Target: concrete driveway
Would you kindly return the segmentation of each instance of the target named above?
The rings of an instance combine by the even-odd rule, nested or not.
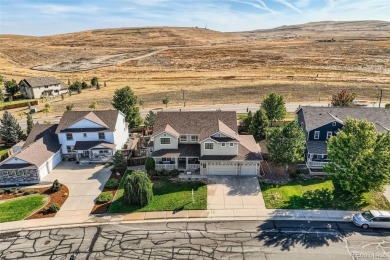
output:
[[[74,162],[62,162],[47,176],[43,180],[42,185],[51,184],[56,178],[61,183],[65,184],[69,189],[69,197],[56,215],[56,217],[72,217],[70,216],[88,217],[94,205],[94,202],[103,189],[105,184],[109,178],[111,173],[109,168],[105,168],[101,165],[91,164],[81,165],[77,164]]]
[[[237,216],[256,216],[260,210],[265,210],[265,206],[257,177],[242,176],[238,177],[212,177],[208,179],[212,184],[208,184],[207,189],[207,197],[208,209],[211,210],[214,216],[219,215],[230,216],[228,215]]]

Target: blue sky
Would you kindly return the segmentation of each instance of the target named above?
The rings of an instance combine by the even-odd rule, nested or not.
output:
[[[390,0],[103,0],[0,0],[0,34],[47,35],[101,28],[125,27],[160,26],[197,26],[222,31],[239,31],[270,28],[285,25],[325,20],[381,20],[390,21]]]

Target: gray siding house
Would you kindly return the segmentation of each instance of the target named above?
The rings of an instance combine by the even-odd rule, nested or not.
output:
[[[177,169],[184,172],[205,175],[258,175],[260,172],[260,163],[262,159],[259,146],[251,135],[239,135],[237,132],[237,121],[235,112],[219,111],[209,111],[207,112],[158,112],[154,128],[154,132],[149,143],[147,152],[148,156],[153,157],[156,163],[156,169],[161,170],[165,169],[170,170]]]
[[[21,94],[26,98],[31,99],[36,99],[51,96],[57,96],[68,92],[68,86],[64,83],[53,77],[29,77],[31,78],[26,78],[20,81],[19,86]]]
[[[312,107],[308,106],[299,108],[296,113],[298,122],[306,135],[306,146],[305,161],[311,175],[321,175],[326,174],[323,170],[323,166],[328,162],[327,153],[327,140],[341,130],[347,117],[351,117],[359,120],[364,119],[375,124],[377,131],[382,132],[390,131],[390,109],[358,107],[351,108],[329,107]]]

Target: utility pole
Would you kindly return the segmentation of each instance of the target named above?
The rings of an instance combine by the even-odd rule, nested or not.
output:
[[[182,89],[183,102],[184,106],[185,108],[186,106],[185,93],[184,89]]]
[[[379,102],[379,107],[381,107],[382,97],[383,93],[383,89],[380,89],[380,93]]]

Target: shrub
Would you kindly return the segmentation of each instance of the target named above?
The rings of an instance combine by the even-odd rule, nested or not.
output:
[[[296,172],[297,175],[304,174],[306,173],[306,169],[302,168],[298,168],[297,167]]]
[[[60,190],[61,189],[61,185],[57,179],[53,182],[51,189],[53,192],[56,192]]]
[[[1,195],[5,194],[5,190],[4,189],[0,189],[0,195]]]
[[[26,190],[26,188],[20,188],[18,192],[20,193],[24,193]]]
[[[124,203],[128,204],[144,206],[148,204],[151,200],[153,196],[152,183],[146,173],[138,170],[131,173],[133,174],[128,175],[125,181],[124,192],[123,199]]]
[[[153,170],[155,170],[155,160],[151,157],[147,157],[145,161],[145,168],[147,172],[149,172]]]
[[[125,156],[119,151],[118,151],[114,154],[113,161],[113,162],[115,170],[121,174],[124,174],[126,172],[127,168],[127,161]]]
[[[58,204],[54,203],[55,204],[50,205],[47,211],[50,213],[55,213],[59,211],[60,210],[60,206]]]
[[[386,109],[390,109],[390,103],[387,103],[385,106]]]
[[[36,192],[36,191],[31,189],[27,189],[24,193],[24,195],[29,195],[37,193]]]
[[[15,188],[11,188],[10,191],[10,193],[15,193],[15,194],[19,191]]]
[[[105,185],[105,189],[116,189],[119,185],[119,183],[118,179],[112,178],[108,180]]]
[[[162,176],[169,176],[170,172],[168,170],[164,169],[163,170],[162,169],[160,173],[161,175]]]
[[[98,197],[97,201],[100,205],[101,204],[111,201],[113,198],[112,192],[102,192]]]
[[[178,169],[175,169],[171,171],[170,174],[172,177],[178,177],[180,173]]]
[[[296,179],[298,176],[299,175],[295,172],[291,172],[290,171],[289,176],[291,179]]]

